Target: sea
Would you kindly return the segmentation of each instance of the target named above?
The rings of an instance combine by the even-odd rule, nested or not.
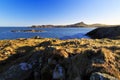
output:
[[[67,39],[71,39],[78,38],[76,39],[85,38],[89,38],[89,37],[85,35],[87,33],[96,28],[38,28],[24,27],[0,27],[0,40],[11,39],[26,38],[32,38],[36,36],[39,36],[43,38],[57,38],[62,40]],[[13,30],[33,30],[32,29],[37,30],[41,30],[44,32],[10,32]]]

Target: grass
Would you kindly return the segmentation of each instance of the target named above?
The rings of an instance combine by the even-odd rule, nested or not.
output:
[[[85,68],[91,67],[89,68],[93,71],[88,70],[89,74],[95,70],[92,70],[93,68],[96,69],[101,70],[99,71],[104,72],[119,78],[120,80],[120,71],[119,73],[120,67],[120,40],[104,39],[75,39],[67,40],[51,39],[47,38],[35,39],[29,38],[31,39],[26,39],[8,40],[0,40],[0,72],[2,72],[12,65],[20,62],[25,61],[33,54],[42,51],[48,58],[52,55],[57,54],[61,56],[63,58],[67,58],[71,56],[75,56],[73,58],[74,66],[75,64],[77,69],[78,67],[78,70],[81,70],[81,76],[82,74],[83,76],[82,72],[85,72],[83,71],[87,69]],[[65,65],[65,66],[69,67],[66,65]],[[82,67],[82,69],[79,68]],[[102,62],[103,60],[103,64]],[[86,76],[85,74],[84,76]],[[84,66],[84,69],[83,68]]]

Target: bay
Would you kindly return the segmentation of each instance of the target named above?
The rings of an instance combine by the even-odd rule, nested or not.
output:
[[[45,38],[53,38],[66,39],[81,38],[90,38],[84,35],[86,34],[86,33],[96,28],[38,28],[24,27],[0,27],[0,40],[9,39],[25,38],[29,38],[33,37],[38,36]],[[41,30],[44,32],[10,32],[13,30],[33,30],[32,29],[37,30]]]

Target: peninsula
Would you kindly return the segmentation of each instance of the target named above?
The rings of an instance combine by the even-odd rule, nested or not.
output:
[[[83,22],[81,22],[77,23],[68,25],[33,25],[30,27],[35,28],[72,28],[70,27],[74,28],[85,27],[107,27],[114,26],[116,25],[112,25],[100,24],[87,24]]]

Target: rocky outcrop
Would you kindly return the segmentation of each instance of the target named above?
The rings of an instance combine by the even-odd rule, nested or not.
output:
[[[105,38],[116,39],[120,39],[120,26],[115,26],[117,27],[109,27],[105,28],[107,27],[97,28],[92,31],[87,33],[86,35],[90,36],[91,38],[98,39]]]
[[[38,39],[30,39],[14,40],[0,41],[1,50],[0,53],[0,59],[2,58],[4,59],[0,60],[0,80],[120,80],[120,40],[100,39],[91,40],[93,39],[70,40],[66,40],[50,39],[36,38]],[[3,52],[11,50],[12,51],[8,54],[2,54]],[[3,58],[4,57],[8,56],[7,57],[9,58]],[[3,43],[7,43],[6,45]],[[13,50],[10,49],[12,48]]]

